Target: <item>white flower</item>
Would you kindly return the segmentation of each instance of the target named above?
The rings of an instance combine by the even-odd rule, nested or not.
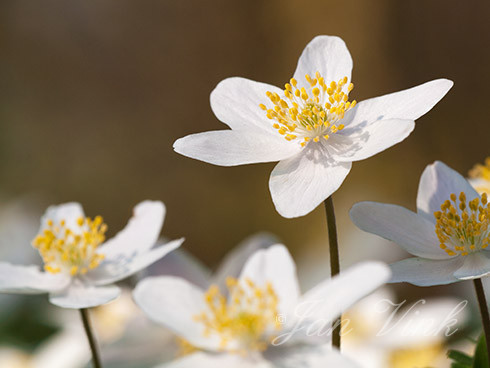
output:
[[[236,77],[222,80],[211,94],[211,106],[218,119],[229,126],[232,130],[221,130],[189,135],[174,142],[175,151],[186,156],[217,165],[225,166],[280,161],[272,172],[269,183],[272,198],[278,212],[288,218],[306,215],[338,189],[351,169],[352,162],[370,157],[405,139],[414,128],[414,120],[427,113],[448,91],[454,83],[446,79],[438,79],[407,90],[363,101],[356,105],[355,101],[350,102],[348,95],[353,87],[351,82],[352,59],[344,43],[340,38],[331,36],[318,36],[309,43],[300,57],[294,76],[283,90],[274,86]]]
[[[31,355],[28,353],[16,348],[0,346],[0,367],[13,368],[81,368],[86,367],[90,359],[90,350],[83,332],[80,328],[74,328],[71,326],[57,333],[40,344]]]
[[[410,303],[404,301],[396,302],[393,294],[386,288],[382,288],[362,300],[353,307],[343,314],[343,320],[349,322],[348,327],[351,331],[342,338],[342,351],[348,356],[362,364],[366,368],[401,368],[424,367],[442,367],[449,366],[450,362],[446,356],[446,344],[448,336],[461,328],[468,319],[469,315],[465,302],[455,298],[439,297],[418,300]]]
[[[216,285],[220,288],[226,288],[226,279],[230,277],[238,278],[246,262],[251,255],[260,249],[266,248],[272,245],[279,243],[278,239],[272,234],[264,232],[260,232],[248,237],[243,240],[224,256],[214,272],[192,255],[182,248],[180,248],[170,254],[160,261],[145,269],[143,277],[161,275],[175,276],[183,278],[197,286],[207,290],[212,284]]]
[[[38,235],[33,241],[33,246],[38,249],[44,262],[44,272],[40,271],[37,266],[21,266],[8,263],[0,263],[0,292],[27,294],[36,294],[49,293],[50,302],[61,307],[78,309],[92,307],[106,303],[116,298],[120,293],[120,288],[112,284],[142,269],[181,245],[183,238],[153,248],[158,238],[163,222],[165,211],[163,203],[156,201],[143,201],[135,207],[133,216],[125,228],[114,237],[104,242],[107,227],[100,216],[91,219],[85,216],[81,205],[77,203],[70,203],[49,207],[41,220],[41,228]]]
[[[461,280],[479,278],[490,273],[490,253],[487,249],[490,239],[490,207],[485,193],[480,196],[464,177],[441,162],[436,162],[427,167],[421,176],[417,199],[417,213],[395,205],[367,202],[357,203],[351,210],[350,215],[353,222],[363,230],[393,241],[415,257],[392,264],[393,276],[391,282],[407,282],[421,286],[427,286],[454,283]]]
[[[217,286],[211,286],[207,292],[181,278],[168,276],[147,278],[139,283],[134,292],[135,301],[152,320],[169,328],[186,341],[191,353],[165,366],[170,367],[264,367],[322,367],[330,365],[336,367],[355,367],[352,363],[328,347],[329,336],[325,336],[332,320],[348,307],[389,279],[389,270],[383,263],[371,262],[356,266],[333,279],[324,281],[303,295],[300,294],[294,263],[284,245],[275,245],[255,252],[246,262],[239,277],[228,279],[228,299]]]
[[[490,195],[490,157],[487,157],[485,161],[485,165],[477,164],[470,170],[469,174],[469,178],[468,180],[473,187],[481,194],[485,192]]]

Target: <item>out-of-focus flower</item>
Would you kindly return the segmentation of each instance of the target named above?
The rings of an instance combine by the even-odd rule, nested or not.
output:
[[[389,279],[389,269],[382,263],[370,262],[353,267],[332,280],[326,280],[301,296],[299,289],[294,263],[284,245],[274,245],[268,248],[257,251],[247,260],[238,278],[227,278],[228,299],[216,285],[210,287],[207,292],[181,278],[168,276],[146,278],[138,284],[134,292],[135,301],[152,320],[169,328],[182,338],[185,356],[166,366],[171,367],[247,367],[251,366],[270,367],[318,367],[328,365],[339,367],[355,366],[336,352],[326,348],[325,341],[329,341],[330,336],[321,335],[318,326],[319,321],[325,329],[337,315]]]
[[[91,314],[92,323],[103,352],[104,367],[130,368],[141,367],[152,367],[159,363],[174,360],[181,348],[180,341],[173,332],[151,322],[140,309],[135,305],[130,291],[123,288],[120,297],[114,302],[94,308]],[[258,250],[277,243],[277,238],[267,233],[258,233],[247,238],[226,255],[214,273],[182,248],[177,249],[142,271],[144,276],[160,275],[164,274],[181,277],[205,289],[213,283],[225,285],[226,274],[234,277],[238,277],[245,262],[252,253]],[[70,310],[63,310],[53,315],[53,321],[57,324],[80,326],[79,315],[74,313]]]
[[[272,172],[269,183],[272,198],[278,212],[288,218],[306,215],[338,189],[349,172],[353,162],[368,158],[405,139],[414,128],[414,120],[427,113],[448,91],[454,83],[446,79],[438,79],[413,88],[360,102],[349,101],[349,94],[353,87],[351,80],[352,60],[345,44],[340,38],[332,36],[318,36],[309,43],[300,57],[294,76],[283,90],[274,86],[240,78],[228,78],[221,82],[211,94],[211,106],[218,119],[232,129],[193,134],[177,140],[174,144],[175,151],[189,157],[217,165],[225,166],[280,161]]]
[[[347,328],[350,332],[343,337],[342,342],[343,352],[366,368],[401,368],[424,367],[449,367],[450,363],[446,356],[447,346],[447,336],[454,333],[467,322],[469,313],[466,309],[466,303],[454,298],[440,298],[421,299],[412,303],[396,303],[393,295],[387,288],[383,288],[362,300],[343,315],[343,320],[348,322]]]
[[[469,174],[469,178],[468,180],[470,183],[480,194],[487,193],[487,195],[490,195],[490,157],[487,157],[484,165],[477,164],[470,170]]]
[[[80,204],[70,203],[49,207],[41,220],[41,228],[38,235],[33,241],[33,246],[37,248],[44,262],[44,273],[35,266],[21,266],[8,263],[0,263],[0,291],[10,293],[33,294],[49,293],[50,302],[61,307],[70,308],[88,308],[106,303],[116,298],[120,293],[120,289],[112,284],[140,270],[159,259],[182,244],[183,238],[153,248],[161,230],[166,209],[161,201],[143,201],[135,207],[133,216],[125,228],[113,238],[105,242],[105,232],[107,227],[99,215],[93,219],[86,217]]]
[[[36,234],[39,228],[39,216],[31,202],[26,198],[17,198],[9,201],[2,202],[0,206],[0,261],[5,262],[29,264],[31,263],[40,262],[39,255],[35,249],[25,247],[33,238]],[[0,318],[12,318],[12,314],[15,313],[17,306],[23,297],[10,295],[0,294]]]
[[[271,234],[266,232],[260,232],[246,238],[225,255],[217,267],[214,272],[182,248],[178,249],[148,268],[143,271],[144,277],[165,275],[181,277],[194,284],[202,288],[207,289],[210,285],[215,284],[222,289],[226,289],[226,279],[229,277],[237,278],[240,274],[244,265],[250,256],[257,251],[278,243],[278,238]]]
[[[350,213],[352,221],[363,230],[393,241],[416,257],[404,260],[391,265],[393,276],[391,282],[407,282],[421,286],[427,286],[454,283],[461,280],[479,278],[490,273],[490,254],[487,249],[490,239],[490,208],[488,204],[487,194],[483,193],[481,197],[464,177],[441,162],[436,162],[425,169],[420,180],[417,199],[417,214],[400,206],[370,202],[362,202],[353,206]]]
[[[44,342],[31,354],[18,349],[7,347],[0,347],[0,367],[13,368],[84,368],[90,359],[90,350],[82,330],[69,328],[58,333]]]

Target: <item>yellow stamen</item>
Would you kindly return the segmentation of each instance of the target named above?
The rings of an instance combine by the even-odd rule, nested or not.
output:
[[[281,328],[278,318],[278,298],[270,282],[261,287],[248,279],[244,283],[232,278],[227,278],[227,284],[229,295],[229,301],[222,295],[217,286],[211,286],[205,295],[207,310],[194,317],[195,321],[203,324],[205,328],[204,332],[206,336],[217,334],[221,340],[221,349],[238,353],[246,353],[252,351],[264,351],[274,338],[274,334]],[[237,342],[241,347],[228,348],[231,341]]]
[[[465,256],[473,252],[478,251],[487,247],[490,240],[490,208],[487,202],[487,195],[485,194],[468,202],[465,193],[461,192],[458,197],[455,193],[450,195],[450,199],[442,203],[440,211],[433,212],[436,220],[435,231],[440,242],[441,249],[445,250],[448,255],[453,256],[458,254]]]
[[[72,276],[83,275],[90,269],[96,268],[104,258],[104,255],[97,253],[97,247],[104,242],[107,229],[107,225],[103,223],[102,217],[98,216],[93,219],[81,217],[76,220],[77,227],[73,228],[66,227],[66,220],[62,220],[57,224],[49,218],[46,222],[46,228],[32,240],[32,244],[39,252],[44,262],[44,268],[46,272],[53,273],[64,272]]]
[[[321,137],[327,139],[333,134],[343,129],[344,125],[338,122],[343,119],[346,112],[356,105],[356,101],[348,102],[348,97],[353,88],[353,84],[348,82],[347,76],[337,81],[331,81],[328,85],[318,71],[313,79],[310,75],[304,75],[308,88],[299,86],[297,81],[293,78],[285,86],[283,99],[277,93],[267,92],[266,94],[273,106],[269,109],[263,104],[259,105],[269,119],[275,120],[273,126],[286,140],[291,141],[297,137],[302,138],[302,147],[307,142],[306,138],[310,138],[315,142],[319,142]],[[285,134],[294,125],[295,137]]]

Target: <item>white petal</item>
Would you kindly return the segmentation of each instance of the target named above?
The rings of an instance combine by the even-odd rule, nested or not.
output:
[[[39,294],[63,289],[69,283],[70,279],[66,276],[62,274],[53,274],[45,272],[41,272],[37,266],[24,266],[14,265],[7,263],[0,262],[0,292],[5,293],[34,294]]]
[[[272,104],[266,94],[269,91],[284,96],[283,90],[271,85],[254,81],[248,79],[237,77],[232,77],[221,81],[211,93],[210,98],[211,108],[218,119],[234,130],[244,131],[245,130],[266,133],[270,133],[274,135],[278,135],[277,131],[273,128],[273,124],[272,120],[268,119],[265,112],[259,106],[261,103],[267,106]]]
[[[122,256],[116,259],[115,258],[105,261],[95,269],[87,274],[87,276],[95,285],[104,285],[116,282],[125,278],[145,268],[179,247],[183,243],[184,239],[182,238],[154,248],[144,253],[140,253],[131,257]]]
[[[60,292],[51,293],[49,299],[51,303],[60,307],[65,308],[78,309],[94,307],[105,304],[115,299],[119,296],[121,291],[119,287],[115,286],[97,287],[86,285],[75,279],[67,288]]]
[[[403,308],[397,310],[392,321],[389,321],[389,315],[392,311],[385,315],[385,319],[379,324],[376,333],[377,344],[384,349],[395,350],[416,348],[424,345],[431,346],[442,342],[446,337],[447,330],[441,327],[446,326],[450,318],[455,318],[456,325],[452,327],[453,331],[457,328],[464,326],[471,312],[464,307],[468,302],[458,298],[442,297],[431,297],[427,299],[420,299],[413,303],[404,303]],[[386,308],[389,304],[383,302],[382,309]],[[379,302],[376,306],[378,309],[377,314],[381,310]],[[397,305],[390,301],[390,304],[398,308]]]
[[[440,207],[445,201],[449,199],[452,193],[458,195],[462,192],[466,193],[467,200],[470,201],[479,195],[463,176],[440,161],[437,161],[432,164],[427,166],[422,175],[419,183],[417,199],[417,204],[418,212],[435,223],[434,212],[440,211]]]
[[[156,368],[273,368],[266,362],[262,360],[257,362],[235,354],[215,354],[199,352],[176,360],[172,362],[155,367]]]
[[[388,119],[376,121],[360,129],[351,130],[347,129],[340,133],[346,135],[345,140],[349,143],[343,151],[339,152],[335,155],[335,159],[339,161],[357,161],[365,159],[385,150],[402,141],[412,132],[415,127],[415,122],[411,120]]]
[[[300,85],[307,87],[305,79],[305,75],[308,74],[314,78],[317,71],[321,74],[327,84],[333,81],[337,82],[346,76],[350,81],[353,63],[351,56],[343,40],[338,37],[332,36],[317,36],[307,45],[299,59],[297,67],[294,76]]]
[[[184,279],[201,288],[206,289],[211,285],[211,270],[198,259],[183,248],[178,248],[168,254],[163,258],[143,271],[142,277],[157,276],[163,275],[179,277]]]
[[[304,150],[292,158],[279,162],[271,173],[269,184],[271,195],[277,211],[283,216],[289,218],[297,217],[305,215],[312,211],[323,201],[338,189],[351,169],[351,162],[337,163],[332,161],[325,156],[325,150],[319,145],[308,145]]]
[[[82,330],[76,329],[66,330],[58,333],[52,337],[44,341],[36,350],[31,363],[33,368],[77,368],[85,366],[89,362],[91,355],[87,340]]]
[[[249,237],[244,240],[225,256],[212,278],[211,283],[220,286],[220,288],[224,289],[226,285],[226,278],[229,277],[238,278],[246,262],[250,256],[260,249],[263,249],[278,243],[278,239],[273,235],[266,233],[259,233]]]
[[[212,131],[189,135],[183,138],[177,140],[174,144],[174,150],[182,155],[216,165],[225,166],[233,166],[253,163],[272,162],[278,161],[292,156],[300,151],[300,146],[295,142],[288,141],[276,132],[274,132],[278,137],[263,132],[242,131],[223,130],[219,131]]]
[[[462,280],[479,278],[490,274],[490,256],[489,252],[485,251],[479,251],[463,257],[464,261],[461,267],[457,269],[454,273],[454,277]]]
[[[441,100],[453,85],[452,81],[445,79],[437,79],[412,88],[366,100],[358,103],[356,107],[348,111],[342,121],[346,125],[346,129],[356,127],[362,127],[377,120],[398,119],[415,120],[432,109],[434,105]]]
[[[468,179],[468,181],[477,192],[481,194],[486,192],[488,196],[489,194],[490,196],[490,180],[487,180],[483,178],[472,178]]]
[[[318,320],[332,321],[344,311],[386,282],[390,277],[390,270],[388,266],[380,262],[368,261],[370,262],[363,262],[348,269],[331,279],[325,280],[304,294],[297,305],[295,312],[297,318],[314,322]]]
[[[362,202],[354,205],[350,211],[350,216],[355,225],[364,231],[375,234],[396,243],[409,253],[419,257],[433,259],[447,259],[451,257],[443,250],[439,246],[440,243],[435,232],[435,227],[433,223],[428,221],[423,217],[400,206],[371,202]]]
[[[269,359],[273,365],[274,368],[296,368],[300,367],[309,368],[326,368],[330,367],[341,368],[357,368],[361,367],[345,356],[340,354],[337,350],[332,349],[328,346],[324,345],[302,345],[304,346],[285,347],[287,346],[271,349],[270,351],[266,351],[265,357]]]
[[[252,255],[245,265],[239,279],[242,280],[249,279],[259,286],[263,286],[269,282],[273,285],[274,290],[278,297],[279,305],[278,309],[282,313],[290,312],[296,304],[300,294],[295,264],[285,246],[281,245],[275,245],[265,249],[259,250]]]
[[[65,204],[55,205],[48,207],[41,219],[41,229],[47,228],[46,227],[48,220],[52,220],[55,224],[59,224],[63,219],[66,223],[66,227],[72,229],[78,229],[79,227],[77,223],[78,218],[85,216],[83,209],[80,203],[74,202],[70,202]]]
[[[455,257],[448,260],[431,260],[420,258],[410,258],[394,263],[390,265],[393,276],[389,282],[392,283],[407,282],[419,286],[428,286],[449,284],[459,281],[453,274],[462,264],[462,257]]]
[[[170,276],[164,276],[162,277],[153,277],[147,278],[138,283],[133,293],[134,298],[139,307],[144,311],[147,316],[155,322],[165,326],[197,347],[212,350],[218,350],[220,345],[220,339],[217,335],[204,336],[204,325],[195,321],[194,317],[208,310],[205,301],[204,292],[200,289],[183,279]]]
[[[116,259],[120,257],[133,257],[138,254],[144,253],[155,245],[162,227],[165,214],[165,207],[163,203],[159,201],[151,201],[147,200],[140,203],[134,207],[133,214],[125,228],[116,234],[116,236],[110,239],[100,246],[99,252],[105,255],[106,259]]]

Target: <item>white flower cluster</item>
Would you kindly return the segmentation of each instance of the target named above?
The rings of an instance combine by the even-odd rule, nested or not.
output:
[[[183,368],[256,367],[296,368],[380,366],[342,354],[331,346],[332,324],[341,314],[386,282],[408,282],[420,286],[441,285],[490,275],[490,209],[487,196],[490,179],[490,161],[473,169],[470,182],[440,161],[427,167],[420,180],[416,213],[398,206],[369,202],[357,203],[350,212],[351,220],[363,230],[395,242],[415,256],[388,266],[380,262],[367,261],[354,266],[302,293],[299,286],[295,264],[285,246],[273,241],[240,248],[225,263],[220,272],[211,277],[152,276],[139,281],[133,292],[134,301],[151,320],[166,327],[179,337],[179,354],[175,360],[159,367]],[[308,44],[300,57],[292,78],[282,88],[241,78],[230,78],[220,82],[211,94],[211,107],[218,119],[231,129],[193,134],[177,140],[173,148],[180,154],[216,165],[227,166],[279,161],[270,176],[269,185],[272,199],[279,214],[291,218],[307,215],[339,188],[351,169],[352,162],[366,159],[404,140],[414,129],[416,120],[434,107],[454,85],[448,79],[437,79],[409,89],[359,102],[350,99],[352,60],[344,42],[335,36],[318,36]],[[162,243],[158,241],[165,214],[165,205],[159,201],[144,201],[137,205],[126,227],[111,239],[104,238],[107,227],[101,216],[87,217],[77,202],[49,207],[41,219],[41,228],[32,243],[42,258],[45,269],[0,262],[0,291],[6,293],[36,294],[47,293],[52,304],[62,307],[83,310],[107,303],[118,297],[121,291],[114,283],[140,271],[181,246],[183,239]],[[369,317],[351,309],[348,316],[366,321]],[[385,340],[394,352],[394,340]],[[356,345],[352,336],[346,345]]]

